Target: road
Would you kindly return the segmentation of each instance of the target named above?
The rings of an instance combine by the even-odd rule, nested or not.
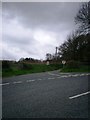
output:
[[[2,86],[2,117],[5,118],[88,118],[89,116],[89,101],[88,97],[90,97],[89,81],[90,73],[65,73],[67,74],[60,73],[57,71],[51,71],[53,72],[38,73],[25,75],[15,76],[7,78],[5,78],[2,80],[3,82],[0,86]]]

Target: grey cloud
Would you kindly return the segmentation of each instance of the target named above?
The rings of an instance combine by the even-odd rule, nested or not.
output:
[[[25,58],[28,57],[35,57],[36,55],[35,54],[32,46],[28,47],[30,46],[27,47],[26,45],[26,47],[21,45],[22,46],[17,46],[9,44],[8,43],[6,49],[5,46],[2,50],[2,59],[7,59],[14,60],[18,60],[23,57]],[[26,48],[27,48],[27,49],[26,50]]]
[[[13,54],[8,51],[7,49],[3,49],[2,52],[2,59],[9,60],[16,60],[17,57]]]
[[[24,39],[26,38],[23,39],[15,38],[11,36],[7,36],[7,35],[3,37],[3,44],[4,44],[8,45],[8,48],[19,48],[22,52],[24,50],[25,51],[29,54],[35,54],[35,51],[32,49],[36,49],[34,47],[36,43],[37,45],[37,40],[36,42],[33,38],[29,39]]]
[[[48,3],[50,2],[44,3],[32,3],[28,2],[30,3],[24,2],[25,3],[21,2],[23,3],[3,3],[3,11],[7,13],[7,16],[10,16],[10,18],[17,17],[20,21],[21,22],[26,26],[29,27],[41,27],[39,26],[48,27],[46,28],[50,27],[54,29],[54,27],[58,27],[59,24],[63,24],[66,23],[71,26],[72,26],[74,20],[74,16],[75,16],[81,4],[82,3],[75,2],[77,3],[69,2],[71,3],[67,2],[63,3],[62,2],[56,3],[58,2],[54,3]]]
[[[35,44],[35,40],[32,38],[16,38],[12,36],[7,35],[3,35],[3,42],[8,43],[12,45],[18,45],[18,46],[22,45],[26,45]]]
[[[75,2],[55,2],[48,3],[50,2],[45,3],[33,2],[35,3],[25,2],[3,2],[2,6],[3,10],[2,9],[3,19],[3,25],[5,20],[6,24],[8,24],[9,21],[10,23],[10,20],[16,19],[21,26],[22,26],[26,29],[30,29],[32,31],[32,35],[30,38],[24,38],[16,36],[8,35],[4,34],[3,37],[4,42],[2,43],[7,44],[8,48],[13,49],[18,49],[25,52],[23,54],[21,53],[17,55],[15,52],[13,53],[9,51],[4,48],[3,51],[3,57],[15,59],[15,58],[18,59],[23,56],[28,57],[26,56],[30,57],[32,56],[38,58],[45,58],[45,54],[48,52],[54,53],[55,47],[55,45],[58,45],[62,43],[66,38],[67,34],[68,34],[73,30],[75,29],[74,18],[76,15],[78,11],[80,6],[83,3]],[[37,29],[40,29],[44,31],[44,30],[48,32],[49,34],[49,31],[54,32],[56,35],[56,44],[54,43],[53,45],[49,43],[45,45],[40,45],[39,41],[36,40],[32,37],[33,35],[33,31]],[[18,32],[17,30],[16,32]],[[13,27],[12,28],[13,30]],[[43,38],[42,39],[43,41]]]
[[[8,47],[5,48],[4,46],[2,49],[3,53],[1,54],[3,54],[2,58],[5,59],[3,58],[9,59],[10,58],[15,60],[15,58],[18,59],[22,57],[34,57],[39,59],[41,57],[37,57],[41,54],[41,50],[44,54],[45,52],[43,48],[42,50],[42,46],[39,45],[39,41],[38,43],[35,39],[31,38],[33,39],[29,39],[25,40],[27,39],[22,39],[16,38],[9,36],[4,36],[3,39],[2,43]],[[23,50],[25,53],[28,53],[25,55],[22,54]],[[19,55],[17,54],[18,52],[18,50],[20,54]]]

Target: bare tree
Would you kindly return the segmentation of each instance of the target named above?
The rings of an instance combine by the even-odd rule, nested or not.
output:
[[[79,32],[82,33],[86,34],[90,33],[90,2],[85,2],[81,7],[76,16],[75,19],[76,24],[79,24]]]

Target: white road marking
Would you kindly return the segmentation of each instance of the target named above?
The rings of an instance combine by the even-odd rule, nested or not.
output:
[[[84,76],[86,74],[81,74],[81,76]]]
[[[2,83],[4,84],[0,84],[0,86],[7,85],[11,84],[9,83]]]
[[[25,82],[31,82],[36,80],[28,80]]]
[[[48,74],[58,76],[57,79],[58,78],[71,77],[75,77],[79,76],[90,75],[90,73],[85,73],[72,75],[66,75],[60,76],[60,75],[61,74],[65,74],[63,73],[61,73],[58,75],[59,74],[53,74],[49,72],[48,73]],[[3,83],[1,84],[0,85],[0,86],[9,85],[11,83]],[[79,95],[78,95],[71,97],[69,97],[69,99],[73,99],[73,97],[75,97],[76,98],[78,96],[82,96],[82,94]],[[23,81],[16,81],[18,82],[13,82],[13,84],[23,83],[21,82]],[[25,82],[31,82],[36,81],[34,80],[28,80]],[[87,94],[90,93],[90,90],[89,92],[83,93],[83,94]],[[50,79],[56,79],[54,78],[47,78]],[[39,80],[43,80],[39,78],[40,79],[36,79]],[[66,74],[71,74],[69,73],[65,73]]]
[[[37,80],[41,80],[43,79],[39,79]]]
[[[71,74],[69,73],[59,73],[62,74]]]
[[[49,75],[53,75],[58,77],[62,74],[66,74],[69,76],[64,75],[66,76],[60,76],[63,77],[75,77],[79,76],[90,75],[90,73],[85,73],[72,75],[68,75],[69,74],[71,73],[65,73],[55,74],[48,72]]]
[[[60,77],[69,77],[65,75],[63,76]]]
[[[80,94],[70,97],[69,98],[69,99],[73,99],[81,96],[86,95],[90,93],[90,91]]]
[[[72,77],[72,75],[68,75],[68,77]]]
[[[88,73],[85,75],[90,75]]]
[[[61,75],[55,74],[48,72],[49,75],[59,76]]]
[[[48,74],[56,76],[58,76],[66,74],[71,74],[69,73],[62,73],[56,74],[48,72]]]
[[[47,78],[50,79],[56,79],[54,78]]]
[[[90,75],[90,73],[87,74]]]
[[[86,75],[90,75],[90,73],[86,73],[88,74],[84,74]]]
[[[88,75],[90,74],[80,74],[80,76],[83,76]]]
[[[23,81],[16,81],[18,82],[13,82],[13,84],[23,83],[21,82]]]
[[[79,76],[80,75],[76,74],[75,75],[71,75],[75,77]]]

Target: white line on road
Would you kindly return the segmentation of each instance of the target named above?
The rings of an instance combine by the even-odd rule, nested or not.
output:
[[[55,74],[48,72],[49,75],[60,76],[59,74]]]
[[[90,73],[85,74],[88,75],[90,75]]]
[[[39,79],[37,80],[41,80],[43,79]]]
[[[79,76],[80,75],[76,74],[75,75],[71,75],[75,77]]]
[[[84,76],[86,74],[81,74],[81,76]]]
[[[67,75],[71,73],[59,73],[62,74],[67,74]]]
[[[50,79],[56,79],[54,78],[47,78]]]
[[[28,80],[25,82],[31,82],[36,80]]]
[[[60,77],[69,77],[65,75],[63,76]]]
[[[23,81],[16,81],[18,82],[13,82],[13,84],[23,83],[21,82]]]
[[[0,84],[0,86],[5,85],[9,85],[11,83],[2,83],[4,84]]]
[[[90,75],[88,73],[85,75]]]
[[[69,75],[66,77],[73,77],[73,75]]]
[[[70,97],[69,98],[69,99],[73,99],[81,96],[86,95],[90,93],[90,91],[80,94]]]
[[[82,76],[84,75],[80,75],[78,76]]]

